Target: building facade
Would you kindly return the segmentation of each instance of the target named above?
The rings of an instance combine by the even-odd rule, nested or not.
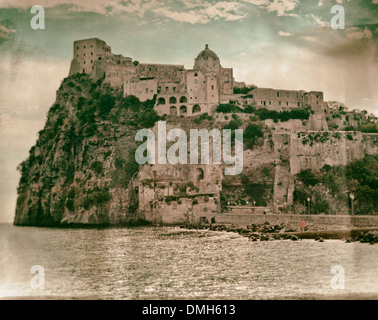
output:
[[[223,68],[217,55],[214,51],[210,50],[208,44],[197,56],[194,61],[193,69],[187,69],[182,65],[154,64],[140,63],[122,55],[116,55],[111,52],[111,47],[107,45],[105,41],[96,38],[74,41],[73,59],[71,63],[70,75],[77,73],[86,73],[97,79],[104,77],[104,81],[115,87],[123,87],[124,96],[133,95],[137,97],[142,101],[156,97],[155,109],[159,115],[184,116],[194,116],[205,113],[212,114],[220,103],[228,103],[236,101],[241,105],[252,105],[258,108],[263,108],[280,111],[304,107],[310,105],[314,109],[322,110],[325,106],[322,92],[311,92],[286,90],[266,88],[256,88],[245,94],[233,94],[234,87],[242,87],[244,83],[234,81],[233,68]]]

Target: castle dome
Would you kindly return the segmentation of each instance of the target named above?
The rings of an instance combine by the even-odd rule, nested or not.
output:
[[[210,57],[214,59],[215,60],[219,60],[219,58],[215,52],[209,49],[209,47],[206,43],[205,49],[199,53],[196,59],[197,60],[201,59],[208,60]]]

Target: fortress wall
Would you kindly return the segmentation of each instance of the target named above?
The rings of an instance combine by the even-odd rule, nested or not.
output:
[[[253,100],[257,107],[266,108],[272,110],[281,110],[284,108],[298,108],[303,107],[304,103],[304,91],[279,90],[267,88],[256,88],[249,94],[253,95]]]
[[[363,141],[365,145],[365,152],[370,155],[377,155],[378,153],[378,134],[374,133],[365,133],[367,134],[363,134]]]
[[[292,134],[290,143],[291,149],[290,165],[292,174],[296,174],[303,170],[307,169],[320,170],[326,164],[332,166],[345,165],[357,159],[362,159],[365,154],[378,154],[377,141],[377,134],[371,134],[367,135],[360,132],[309,132],[297,132]],[[309,138],[310,135],[314,136],[319,134],[322,141],[311,141]],[[309,142],[304,144],[304,140]]]
[[[268,119],[264,121],[266,125],[270,128],[275,128],[275,131],[285,131],[289,132],[292,130],[302,131],[306,130],[306,128],[303,124],[302,120],[294,119],[290,119],[289,121],[283,122],[280,121],[276,123],[271,119]]]
[[[176,201],[172,201],[171,203],[163,202],[157,202],[155,207],[150,210],[145,212],[145,219],[154,223],[172,224],[193,223],[197,223],[201,222],[201,217],[205,221],[211,222],[212,218],[216,216],[219,204],[215,203],[215,199],[211,197],[206,202],[204,197],[198,197],[198,204],[193,204],[192,199],[180,199],[180,203]]]
[[[180,72],[184,70],[184,65],[176,65],[154,64],[148,64],[140,63],[137,68],[137,74],[141,77],[153,77],[157,78],[162,82],[180,82],[182,77],[182,72]]]
[[[345,215],[341,216],[319,215],[299,215],[277,214],[218,214],[215,218],[215,223],[221,223],[232,224],[238,226],[246,226],[254,224],[261,224],[268,222],[272,225],[286,223],[290,225],[294,225],[301,226],[301,221],[305,221],[306,225],[320,226],[353,227],[378,227],[378,216],[355,216]]]
[[[135,67],[131,64],[119,65],[115,63],[105,63],[107,62],[103,63],[104,67],[103,71],[105,74],[105,82],[110,84],[111,86],[116,87],[122,86],[124,81],[125,76],[131,74],[135,74]]]
[[[123,88],[124,96],[131,95],[138,97],[140,101],[152,100],[155,94],[157,94],[157,80],[153,78],[154,79],[150,79],[142,80],[136,79],[131,76],[125,76],[123,84]]]
[[[230,122],[233,118],[232,117],[233,113],[217,113],[212,117],[215,118],[216,123],[217,122],[226,123]],[[250,122],[249,117],[250,119],[251,114],[241,113],[237,113],[238,118],[239,118],[245,122]]]

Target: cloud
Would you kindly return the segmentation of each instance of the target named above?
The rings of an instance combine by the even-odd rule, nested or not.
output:
[[[309,14],[305,16],[312,18],[317,24],[318,25],[321,27],[325,27],[329,26],[329,22],[326,22],[324,21],[319,17],[313,14]]]
[[[311,36],[303,36],[302,38],[305,40],[309,42],[317,42],[317,39],[315,37]]]
[[[297,15],[291,12],[299,5],[299,1],[297,0],[273,0],[275,1],[267,0],[245,0],[243,1],[254,5],[255,5],[268,11],[269,12],[276,12],[278,17],[279,16],[295,16]]]
[[[368,39],[372,39],[373,34],[366,26],[364,30],[362,30],[357,27],[351,27],[346,30],[347,34],[347,37],[350,39],[360,40],[365,38]]]
[[[182,1],[172,0],[161,1],[155,0],[94,0],[90,1],[68,0],[41,0],[37,3],[46,9],[55,8],[59,13],[59,7],[62,11],[69,12],[87,12],[96,13],[104,15],[110,15],[128,13],[137,15],[143,17],[148,12],[152,12],[175,21],[194,24],[195,23],[207,23],[215,20],[222,19],[225,21],[234,21],[243,19],[247,16],[241,9],[241,4],[236,1],[223,1],[209,2],[201,0],[180,0]],[[35,0],[27,0],[15,2],[11,0],[2,0],[0,3],[0,8],[14,8],[28,10],[35,4]]]
[[[157,0],[130,0],[126,1],[116,0],[105,0],[107,1],[99,0],[84,1],[76,0],[41,0],[37,3],[45,8],[45,9],[63,6],[70,11],[75,12],[89,12],[108,15],[110,14],[127,13],[134,13],[142,16],[149,10],[157,6]],[[27,10],[36,5],[36,1],[32,0],[15,1],[9,0],[2,0],[0,3],[0,8],[13,8]]]
[[[278,31],[279,36],[289,37],[294,35],[288,32],[280,31]]]
[[[222,19],[226,21],[235,21],[243,19],[247,16],[240,10],[241,8],[240,4],[236,2],[231,2],[223,1],[215,3],[205,3],[196,1],[193,3],[189,3],[185,2],[186,7],[192,9],[183,11],[175,11],[170,9],[166,7],[157,8],[153,10],[155,13],[179,22],[194,24],[197,23],[205,24],[210,22],[216,20]]]

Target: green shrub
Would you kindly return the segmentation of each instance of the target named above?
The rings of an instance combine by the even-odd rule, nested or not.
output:
[[[297,175],[299,180],[303,182],[306,186],[313,186],[319,183],[319,179],[314,173],[311,169],[305,169],[307,170],[303,170]]]
[[[232,120],[226,125],[225,125],[223,129],[229,129],[234,130],[238,129],[241,124],[241,121],[239,120]]]
[[[359,131],[366,133],[378,133],[378,128],[377,124],[373,123],[369,123],[365,124],[361,126],[360,125]]]
[[[70,187],[72,188],[68,191],[67,196],[67,198],[71,199],[75,198],[75,193],[76,195],[75,189],[74,187]]]
[[[129,109],[135,112],[139,111],[141,107],[141,103],[139,99],[135,96],[133,95],[129,95],[122,99],[120,105],[125,108],[128,109]]]
[[[250,116],[249,120],[252,122],[259,122],[261,119],[260,120],[259,116],[255,115],[251,116]]]
[[[247,148],[252,149],[255,145],[258,139],[264,137],[264,134],[262,130],[262,126],[259,124],[248,124],[245,131],[244,132],[244,138],[243,138]]]
[[[240,113],[244,111],[243,109],[238,106],[234,104],[219,104],[216,110],[216,112],[221,113],[234,113],[232,112]]]
[[[255,108],[249,105],[245,107],[244,110],[245,113],[251,114],[255,112]]]
[[[244,186],[245,185],[249,183],[249,177],[245,175],[242,175],[241,178],[241,182]]]
[[[188,181],[186,184],[186,187],[189,187],[190,189],[194,189],[194,185],[192,181]]]
[[[253,86],[246,86],[241,88],[235,87],[233,89],[234,94],[247,94],[251,91],[257,88],[258,87],[251,85]]]
[[[273,121],[278,122],[278,120],[285,121],[292,119],[304,120],[308,120],[311,113],[307,110],[298,108],[295,108],[289,111],[278,112],[274,110],[260,109],[259,109],[255,111],[255,115],[256,115],[262,120],[272,119]]]
[[[101,174],[103,170],[103,166],[101,162],[99,161],[94,161],[91,165],[90,169],[91,168],[97,175],[100,175]]]
[[[91,207],[95,205],[97,206],[107,202],[111,200],[111,194],[106,190],[97,190],[93,191],[90,191],[87,195],[83,200],[83,207],[87,210],[91,208]]]
[[[156,122],[160,120],[160,118],[154,109],[146,109],[142,111],[141,111],[137,119],[138,123],[143,127],[146,128],[150,128],[154,126]]]
[[[81,96],[82,97],[79,97],[77,105],[77,109],[80,110],[81,110],[86,101],[86,98],[85,98]]]
[[[74,209],[74,201],[71,199],[67,199],[65,203],[65,205],[69,211],[73,211]]]
[[[97,107],[100,115],[103,115],[107,114],[114,108],[115,104],[115,99],[113,95],[109,94],[104,94],[100,96]]]

